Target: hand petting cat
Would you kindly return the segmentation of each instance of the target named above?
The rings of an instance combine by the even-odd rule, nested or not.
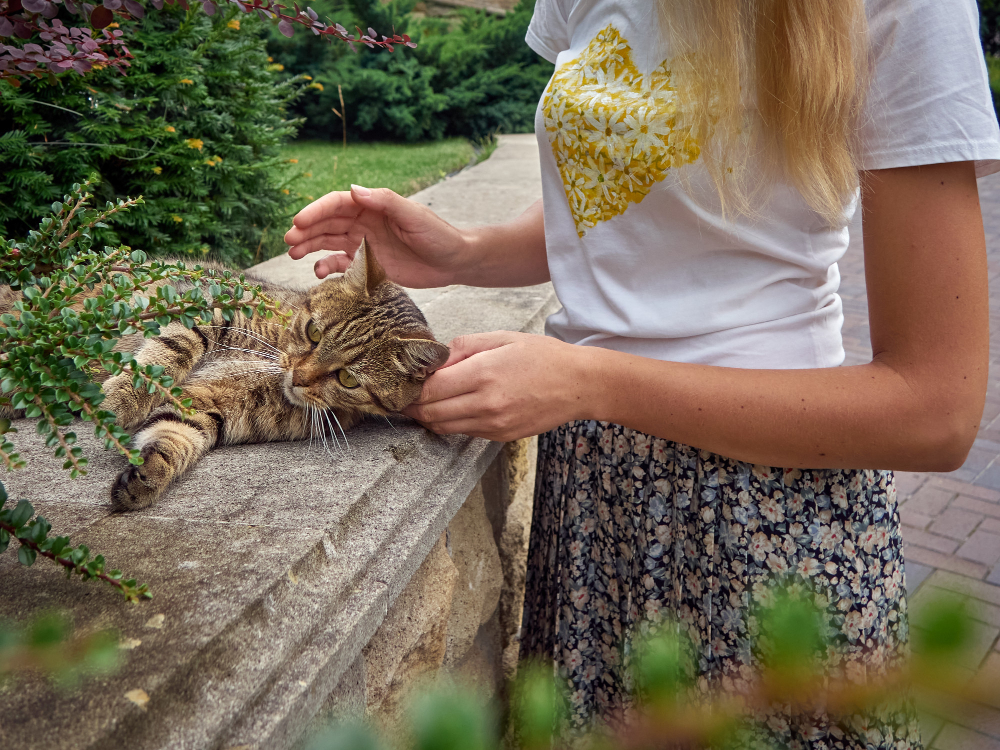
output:
[[[364,237],[378,249],[379,260],[389,278],[406,287],[421,288],[444,286],[454,283],[458,266],[465,254],[466,239],[460,231],[443,220],[423,205],[406,199],[387,189],[374,189],[352,186],[351,192],[332,192],[315,201],[300,211],[293,219],[293,227],[285,235],[291,258],[298,259],[317,250],[330,250],[336,253],[316,261],[315,268],[316,276],[323,279],[330,274],[345,271]]]
[[[313,251],[328,250],[336,253],[316,261],[315,270],[319,278],[345,270],[365,235],[377,250],[380,263],[391,280],[405,287],[426,288],[460,284],[485,287],[511,287],[537,284],[549,281],[541,200],[537,201],[518,218],[505,224],[459,229],[440,218],[428,207],[383,188],[370,189],[354,185],[350,191],[329,193],[302,209],[293,219],[293,227],[285,235],[291,258],[300,259]]]
[[[345,269],[362,236],[378,247],[378,258],[392,282],[415,288],[464,284],[487,287],[525,286],[549,281],[541,201],[537,201],[518,218],[505,224],[460,230],[450,225],[428,208],[386,189],[369,189],[354,185],[350,191],[329,193],[300,211],[285,238],[291,258],[299,259],[319,249],[336,252],[316,262],[316,275],[321,278]],[[583,374],[592,354],[547,337],[505,332],[460,337],[451,343],[452,355],[444,367],[426,381],[420,400],[404,412],[438,434],[462,433],[503,441],[534,435],[580,416],[580,386],[587,380]]]
[[[446,363],[425,382],[420,397],[402,412],[437,434],[461,433],[503,442],[539,434],[571,420],[588,418],[601,388],[593,376],[595,351],[538,335],[501,331],[459,337],[450,343],[450,356]]]

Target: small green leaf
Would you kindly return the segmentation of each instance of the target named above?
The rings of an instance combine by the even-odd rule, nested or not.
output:
[[[30,567],[35,562],[37,555],[35,551],[27,546],[23,545],[18,548],[18,559],[23,566]]]
[[[20,529],[34,514],[34,508],[28,500],[22,498],[14,510],[11,517],[10,524],[16,529]]]

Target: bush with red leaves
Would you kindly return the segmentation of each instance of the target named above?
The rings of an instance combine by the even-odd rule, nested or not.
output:
[[[73,0],[0,0],[0,78],[18,87],[21,76],[47,77],[72,70],[84,75],[96,66],[113,67],[124,72],[131,56],[126,46],[123,32],[112,26],[117,15],[124,20],[142,18],[146,12],[139,0],[103,0],[99,6]],[[234,6],[244,13],[254,13],[265,20],[276,24],[283,35],[291,37],[296,25],[306,27],[315,35],[392,50],[395,45],[416,46],[406,34],[380,35],[372,28],[351,34],[340,24],[323,22],[311,7],[302,8],[294,1],[291,7],[272,0],[220,0]],[[60,6],[71,16],[79,17],[84,24],[68,26],[59,18]],[[176,2],[187,10],[188,0],[149,0],[155,9]],[[205,14],[214,15],[218,8],[213,0],[199,0]]]

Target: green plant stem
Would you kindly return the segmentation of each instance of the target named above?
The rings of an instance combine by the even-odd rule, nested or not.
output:
[[[31,541],[17,537],[17,529],[11,525],[0,521],[0,528],[6,531],[22,545],[31,549],[37,554],[50,559],[69,571],[87,577],[96,577],[117,588],[128,601],[137,602],[142,598],[151,598],[147,586],[143,584],[137,588],[127,587],[123,581],[117,580],[106,573],[102,572],[94,574],[86,570],[84,566],[78,566],[70,560],[65,559],[50,552],[42,550],[39,545]]]

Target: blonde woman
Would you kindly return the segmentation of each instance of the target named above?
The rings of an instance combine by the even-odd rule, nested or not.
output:
[[[563,308],[548,320],[546,337],[501,332],[460,338],[409,414],[436,432],[476,435],[503,441],[541,433],[522,652],[551,659],[570,688],[574,724],[612,715],[627,702],[626,644],[645,621],[678,620],[696,647],[702,686],[740,691],[753,676],[753,660],[746,619],[764,585],[775,580],[805,584],[828,604],[841,670],[885,670],[902,655],[907,640],[902,550],[892,470],[949,471],[961,466],[976,436],[989,369],[987,274],[976,178],[1000,169],[1000,137],[990,101],[974,0],[663,0],[538,0],[526,42],[557,66],[536,115],[544,199],[511,224],[458,231],[426,209],[381,188],[329,194],[300,212],[286,238],[294,258],[322,248],[342,252],[317,262],[317,276],[344,270],[362,235],[372,239],[391,278],[412,288],[460,283],[497,288],[553,281]],[[777,713],[757,728],[765,740],[791,748],[919,747],[911,717],[890,712],[863,723],[813,716],[788,722]],[[837,263],[848,246],[848,220],[862,209],[873,361],[844,368]]]

